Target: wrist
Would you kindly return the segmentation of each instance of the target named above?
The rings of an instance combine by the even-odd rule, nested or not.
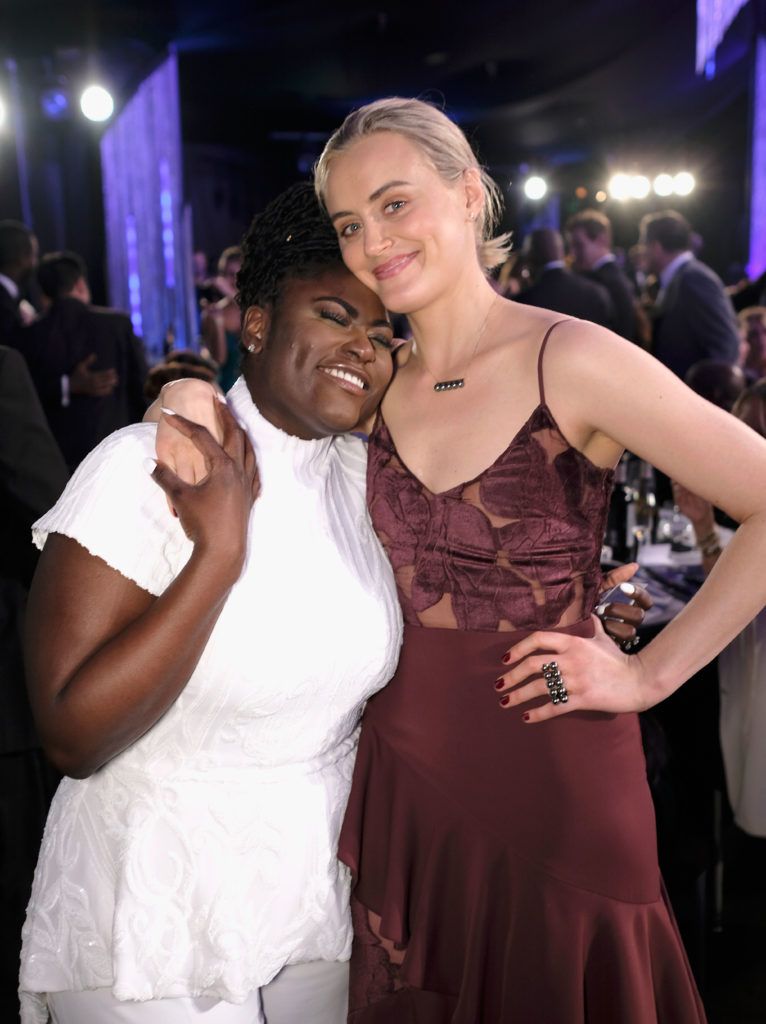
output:
[[[227,589],[234,585],[240,577],[245,562],[246,552],[244,545],[238,545],[231,542],[227,543],[199,541],[195,542],[193,552],[190,559],[209,579],[214,580],[218,586]]]

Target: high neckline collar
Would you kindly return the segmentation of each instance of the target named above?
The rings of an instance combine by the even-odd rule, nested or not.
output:
[[[316,439],[303,439],[290,434],[273,424],[263,416],[250,395],[244,376],[240,376],[227,394],[228,401],[240,422],[251,434],[257,442],[260,450],[270,452],[290,458],[294,467],[302,466],[315,473],[321,472],[322,467],[327,464],[327,457],[334,443],[334,435]]]

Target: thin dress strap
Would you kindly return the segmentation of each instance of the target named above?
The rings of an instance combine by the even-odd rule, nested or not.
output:
[[[552,332],[559,324],[571,321],[573,318],[569,317],[555,322],[549,327],[544,336],[540,349],[538,360],[538,377],[540,401],[541,406],[546,404],[545,399],[543,379],[543,357],[548,340]]]

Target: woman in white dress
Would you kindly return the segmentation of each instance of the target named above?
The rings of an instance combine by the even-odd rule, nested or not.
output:
[[[28,673],[35,715],[46,752],[65,776],[50,811],[24,930],[20,988],[23,1024],[106,1024],[113,1021],[224,1024],[338,1024],[345,1019],[351,930],[348,912],[348,872],[336,859],[337,835],[346,802],[362,705],[393,674],[402,627],[390,567],[367,520],[363,444],[356,438],[341,438],[377,405],[392,373],[392,330],[380,301],[341,265],[335,234],[322,217],[310,186],[300,186],[273,201],[249,232],[240,282],[245,352],[243,376],[217,410],[223,445],[177,415],[172,422],[204,456],[208,476],[187,486],[165,466],[153,464],[155,425],[130,426],[106,439],[81,465],[61,499],[35,526],[35,540],[44,549],[28,606]]]

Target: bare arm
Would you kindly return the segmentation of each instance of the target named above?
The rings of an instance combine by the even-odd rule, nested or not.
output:
[[[230,413],[221,406],[224,448],[217,446],[204,429],[180,420],[177,426],[205,452],[209,473],[203,482],[193,487],[184,484],[160,464],[152,475],[176,506],[181,523],[195,547],[190,560],[165,592],[156,598],[86,551],[74,540],[54,533],[45,546],[30,595],[25,637],[27,672],[32,705],[42,742],[51,760],[64,774],[85,778],[144,734],[171,706],[191,677],[243,563],[249,514],[258,485],[253,453]],[[214,526],[222,518],[228,523],[224,532]]]
[[[616,461],[621,448],[628,448],[742,524],[710,573],[708,580],[686,607],[640,655],[629,659],[597,641],[555,641],[550,633],[536,634],[512,648],[510,661],[526,660],[507,674],[508,688],[538,674],[547,657],[531,656],[536,649],[551,649],[567,667],[572,696],[568,704],[555,709],[549,704],[528,714],[533,722],[555,713],[584,707],[615,711],[640,710],[665,698],[714,657],[766,604],[766,576],[751,569],[766,564],[766,442],[734,417],[700,399],[652,357],[609,333],[580,323],[569,327],[546,363],[546,386],[554,409],[566,402],[569,438],[603,464]],[[540,679],[511,694],[505,708],[546,693],[545,686]]]

